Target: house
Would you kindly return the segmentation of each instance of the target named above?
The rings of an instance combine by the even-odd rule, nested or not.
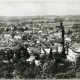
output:
[[[32,62],[35,58],[35,56],[30,56],[30,58],[25,61],[27,61]]]
[[[46,48],[44,49],[47,55],[48,54],[50,53],[50,48]]]
[[[45,54],[46,52],[47,56],[50,52],[50,48],[41,48],[41,56]]]
[[[38,33],[42,33],[44,31],[40,30],[39,29]]]
[[[34,32],[35,31],[39,31],[39,28],[33,27]]]
[[[29,34],[33,33],[32,32],[32,30],[25,30],[24,33]]]
[[[54,35],[55,36],[58,38],[61,38],[61,32],[59,31],[60,32],[55,32]]]
[[[41,65],[40,60],[36,60],[35,57],[36,56],[30,56],[30,58],[25,61],[30,62],[30,64],[34,61],[36,66],[40,66]]]
[[[72,49],[69,48],[68,51],[67,59],[73,62],[75,62],[78,55],[78,53]]]
[[[62,45],[58,46],[58,53],[61,53],[62,51]]]
[[[36,42],[37,44],[41,42],[39,41],[38,39]]]
[[[70,43],[71,42],[71,38],[66,36],[65,34],[65,43]]]
[[[30,55],[31,51],[29,47],[28,47],[27,49]]]
[[[2,39],[4,35],[2,34],[0,34],[0,41]]]
[[[35,60],[35,64],[36,66],[40,66],[41,64],[40,60]]]
[[[61,53],[62,51],[62,44],[58,43],[54,43],[55,46],[58,53]]]
[[[73,42],[69,45],[68,52],[67,59],[71,61],[76,62],[77,57],[80,55],[80,43],[78,43],[74,41],[75,42]]]
[[[41,48],[41,55],[44,55],[46,52],[47,56],[49,54],[51,49],[52,49],[53,54],[54,53],[58,52],[58,48],[56,47],[53,47],[49,48]]]
[[[66,35],[65,36],[65,40],[67,41],[71,41],[71,38]]]
[[[21,40],[22,38],[23,37],[19,35],[15,35],[14,38],[14,39]]]
[[[12,34],[4,34],[4,38],[8,38],[8,39],[13,37],[10,35]]]
[[[13,30],[15,28],[12,26],[10,26],[10,29]]]
[[[10,46],[14,43],[13,42],[12,40],[7,38],[7,39],[2,38],[1,40],[1,44],[0,45],[2,46],[6,46],[4,47],[8,46]]]

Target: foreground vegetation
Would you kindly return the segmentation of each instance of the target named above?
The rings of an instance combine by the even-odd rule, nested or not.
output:
[[[30,78],[39,79],[37,78],[44,79],[48,78],[51,79],[55,78],[59,79],[63,79],[68,78],[68,79],[73,78],[80,78],[80,55],[77,59],[76,63],[72,62],[69,61],[61,57],[63,55],[61,54],[54,54],[53,57],[49,57],[51,56],[51,51],[49,56],[45,55],[44,54],[41,58],[40,56],[37,52],[37,54],[35,53],[34,55],[36,56],[35,60],[40,60],[41,64],[37,66],[34,61],[34,59],[31,63],[25,60],[27,59],[31,56],[27,51],[21,44],[20,47],[19,45],[16,49],[10,50],[12,49],[8,49],[0,50],[0,78],[11,79],[15,78],[18,79],[24,79],[28,78],[32,79]],[[14,55],[15,53],[15,57]]]

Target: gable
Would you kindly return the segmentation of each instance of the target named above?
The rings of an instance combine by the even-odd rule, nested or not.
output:
[[[71,61],[74,61],[75,63],[78,53],[73,50],[69,48],[68,51],[67,59]]]
[[[71,49],[76,53],[80,53],[80,43],[74,42],[72,42],[69,46],[70,50]]]

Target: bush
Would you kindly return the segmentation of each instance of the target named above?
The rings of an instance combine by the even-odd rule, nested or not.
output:
[[[80,72],[77,72],[76,74],[76,78],[79,78],[80,80]]]

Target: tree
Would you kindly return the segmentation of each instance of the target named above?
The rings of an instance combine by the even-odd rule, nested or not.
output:
[[[27,60],[30,56],[30,54],[29,54],[27,49],[22,45],[19,45],[17,51],[16,56],[18,61],[19,60],[22,58],[26,58],[25,59],[27,58]]]
[[[59,22],[62,21],[60,20],[65,21],[65,18],[57,17],[55,19],[54,17],[54,22]]]
[[[75,68],[76,70],[74,71],[79,72],[80,72],[80,56],[78,56],[76,62],[75,66],[76,64]]]
[[[64,36],[65,32],[64,31],[64,27],[61,19],[60,27],[62,28],[62,41],[63,53],[62,51],[64,60],[66,58],[65,49],[65,43]]]

